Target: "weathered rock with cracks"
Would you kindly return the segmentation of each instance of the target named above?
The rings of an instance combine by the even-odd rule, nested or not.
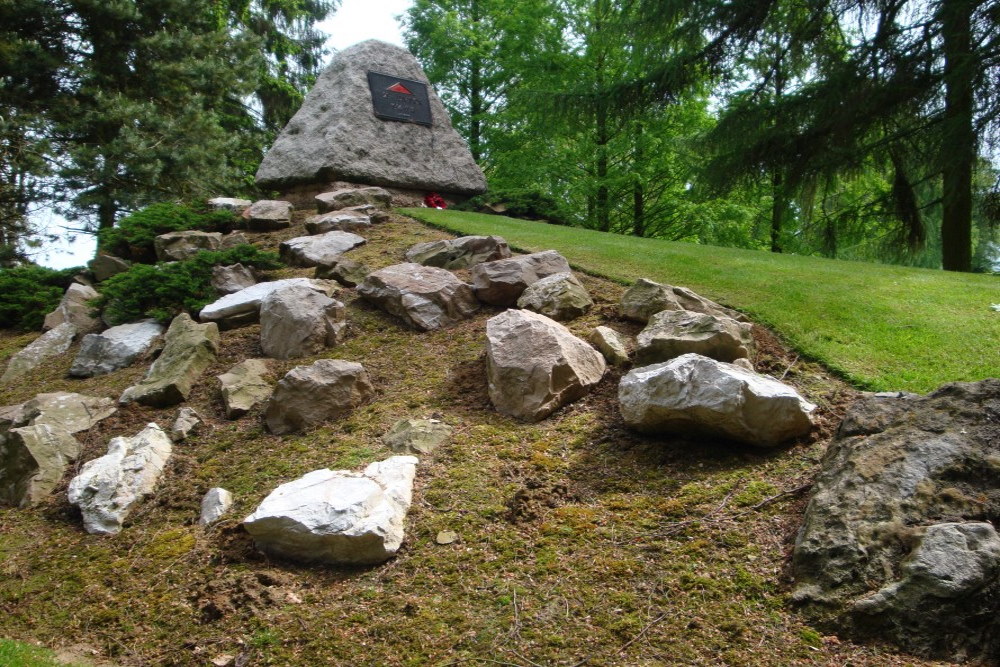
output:
[[[662,284],[643,278],[636,281],[623,295],[620,305],[620,314],[625,318],[646,324],[653,315],[665,310],[684,310],[731,318],[743,323],[749,321],[743,314],[707,299],[686,288]]]
[[[993,525],[984,519],[995,516],[1000,497],[1000,378],[978,382],[948,384],[925,396],[901,393],[867,394],[848,411],[823,459],[793,552],[794,598],[808,612],[831,620],[835,630],[851,637],[893,641],[910,652],[943,660],[994,664],[1000,661],[1000,540]]]
[[[371,269],[365,264],[356,261],[346,257],[340,257],[332,264],[328,266],[318,266],[315,273],[316,279],[332,279],[342,285],[349,287],[354,287],[362,283],[367,276],[371,273]]]
[[[184,312],[174,318],[165,336],[165,346],[159,357],[154,361],[146,375],[140,383],[125,390],[119,400],[120,405],[135,402],[156,407],[169,407],[187,399],[195,383],[214,360],[219,348],[219,331],[216,323],[197,324]]]
[[[360,363],[331,359],[322,359],[307,366],[300,366],[293,369],[280,380],[266,406],[264,418],[269,432],[278,435],[301,431],[324,422],[344,416],[373,397],[374,391],[366,369]]]
[[[197,411],[189,407],[181,407],[178,411],[169,433],[172,441],[176,443],[182,442],[199,431],[204,427],[204,423]]]
[[[243,523],[259,548],[268,553],[300,562],[318,562],[337,565],[375,564],[386,561],[396,553],[404,537],[404,519],[411,502],[417,459],[411,456],[393,456],[383,461],[372,463],[361,474],[348,471],[317,470],[275,489]]]
[[[242,416],[269,398],[273,390],[272,383],[268,380],[270,370],[266,360],[260,359],[247,359],[235,366],[225,373],[217,377],[221,384],[221,394],[227,419],[236,419]]]
[[[118,412],[113,399],[66,392],[39,393],[30,400],[20,405],[16,411],[18,416],[14,426],[44,424],[63,429],[73,434],[87,430],[100,421]]]
[[[107,374],[128,366],[141,357],[148,354],[161,342],[165,328],[153,319],[111,327],[99,334],[88,334],[83,339],[78,353],[69,371],[70,375],[76,377],[91,377]]]
[[[81,445],[68,430],[56,426],[38,424],[10,429],[0,444],[0,503],[21,507],[39,502],[49,495],[62,479],[68,464],[80,457]]]
[[[750,326],[727,317],[682,310],[666,310],[652,315],[648,324],[637,336],[636,365],[643,366],[668,361],[683,354],[694,353],[725,362],[731,362],[743,358],[749,358],[752,339]]]
[[[77,331],[76,326],[69,322],[65,322],[44,333],[27,346],[12,356],[0,380],[0,384],[8,384],[22,378],[41,365],[48,359],[62,355],[70,348]]]
[[[318,212],[322,214],[360,206],[371,206],[383,210],[389,207],[391,200],[391,194],[382,187],[363,187],[361,188],[347,188],[319,194],[315,198]]]
[[[314,236],[298,237],[282,242],[279,247],[279,254],[283,260],[291,266],[312,267],[331,264],[337,261],[342,254],[367,242],[363,237],[348,232],[338,231],[332,231]]]
[[[293,206],[290,202],[277,200],[261,200],[254,203],[244,211],[242,215],[247,221],[247,227],[252,231],[259,231],[263,232],[284,229],[291,226],[291,221]]]
[[[310,217],[305,222],[306,231],[311,235],[323,234],[332,231],[355,232],[361,232],[370,228],[372,223],[368,215],[336,211]]]
[[[169,437],[154,423],[150,423],[134,437],[116,437],[109,442],[107,454],[84,464],[79,475],[70,482],[68,492],[69,502],[79,507],[83,515],[84,526],[88,533],[109,535],[119,533],[124,521],[137,503],[152,493],[172,452],[172,444]]]
[[[587,290],[572,273],[558,273],[538,280],[527,287],[517,301],[518,308],[534,311],[556,320],[568,321],[585,314],[592,306],[593,302]]]
[[[437,419],[406,419],[396,422],[382,438],[383,443],[394,451],[409,454],[428,455],[441,446],[449,442],[453,431],[452,427]]]
[[[421,331],[428,331],[450,326],[470,317],[478,310],[479,306],[471,287],[446,270],[412,263],[405,263],[390,266],[369,274],[357,288],[358,293],[364,298],[387,312],[400,318],[408,325]]]
[[[232,318],[243,318],[247,324],[259,321],[259,312],[261,303],[270,293],[295,285],[302,285],[320,293],[331,296],[334,290],[334,285],[327,281],[302,278],[291,278],[282,280],[262,282],[225,296],[206,306],[199,312],[199,318],[203,321],[221,321]]]
[[[219,293],[225,295],[232,294],[257,284],[256,277],[250,268],[238,263],[233,265],[223,266],[215,266],[212,270],[211,285]]]
[[[622,416],[629,427],[645,433],[712,436],[735,440],[762,447],[772,447],[808,433],[812,427],[811,414],[816,407],[801,397],[793,388],[774,379],[696,354],[685,354],[668,362],[632,369],[620,382],[618,395]]]
[[[554,250],[546,251],[478,264],[473,267],[471,271],[475,293],[479,300],[490,305],[509,306],[514,304],[528,286],[548,276],[560,273],[569,273],[571,269],[566,259]]]
[[[408,262],[452,270],[466,268],[481,263],[512,257],[506,240],[498,236],[465,236],[454,239],[446,239],[417,244],[407,250],[405,256]]]
[[[584,396],[600,381],[606,370],[605,360],[593,347],[576,337],[560,323],[531,311],[508,310],[487,321],[487,373],[490,398],[499,412],[527,421],[535,422],[543,419],[559,408]]]
[[[278,359],[288,359],[313,355],[340,342],[346,333],[346,309],[344,304],[302,285],[294,285],[273,292],[263,300],[260,313],[261,332],[260,337],[262,349],[267,356]]]
[[[627,345],[625,337],[618,332],[608,327],[603,326],[599,326],[594,329],[589,338],[589,340],[601,353],[609,363],[615,366],[622,366],[628,363],[629,357]]]
[[[415,58],[405,49],[371,39],[340,51],[317,80],[299,110],[280,134],[264,158],[256,175],[257,184],[264,188],[282,188],[297,184],[329,183],[336,180],[443,193],[478,194],[486,190],[486,181],[465,143],[451,126],[449,114],[430,85],[427,89],[431,125],[384,120],[374,116],[368,71],[427,83],[427,79]],[[413,95],[418,104],[423,102]]]
[[[208,491],[202,500],[199,524],[203,526],[208,526],[216,522],[229,511],[233,503],[233,495],[227,490],[220,487],[214,487]]]
[[[101,320],[92,315],[94,308],[88,303],[100,296],[92,287],[76,283],[69,286],[57,308],[44,318],[43,330],[47,331],[67,322],[74,325],[77,330],[77,335],[100,331],[103,327]]]
[[[187,231],[172,232],[156,236],[154,240],[154,249],[158,261],[181,261],[192,258],[200,251],[217,251],[221,246],[223,235],[218,232],[209,232],[193,230]]]

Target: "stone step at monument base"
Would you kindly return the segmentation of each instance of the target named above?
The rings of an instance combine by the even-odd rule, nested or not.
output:
[[[281,191],[277,199],[291,202],[296,210],[306,210],[316,208],[315,197],[320,194],[337,190],[376,186],[384,188],[392,194],[391,207],[418,207],[423,206],[424,198],[428,191],[407,189],[388,186],[376,183],[363,183],[340,181],[330,181],[325,183],[303,184],[289,186]],[[468,196],[439,192],[450,207],[454,205],[469,200]]]

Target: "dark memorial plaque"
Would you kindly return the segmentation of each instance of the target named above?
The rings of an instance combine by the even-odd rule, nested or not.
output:
[[[431,126],[432,122],[427,87],[424,83],[384,74],[368,71],[367,74],[375,116],[381,119],[414,123]]]

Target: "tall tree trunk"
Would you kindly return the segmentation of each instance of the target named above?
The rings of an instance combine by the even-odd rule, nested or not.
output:
[[[973,84],[974,70],[971,49],[971,16],[975,3],[971,0],[942,0],[940,13],[945,59],[944,71],[945,101],[942,166],[943,186],[942,247],[942,265],[945,270],[970,271],[972,258],[971,240],[972,212],[972,170],[976,155],[976,140],[973,125]]]
[[[782,253],[781,238],[781,234],[785,208],[786,208],[786,201],[782,176],[780,172],[776,170],[772,175],[772,204],[770,238],[770,248],[771,252]]]
[[[483,107],[482,60],[478,51],[479,45],[478,43],[474,45],[474,54],[471,59],[470,66],[470,112],[469,145],[471,154],[476,162],[480,160],[482,152],[481,141],[481,128]],[[478,25],[481,19],[478,0],[472,0],[470,10],[470,17],[473,24],[477,42],[479,33]]]
[[[632,234],[642,238],[645,234],[645,207],[644,184],[640,175],[640,171],[644,160],[643,139],[644,129],[642,123],[637,123],[635,133],[635,145],[633,157],[633,215]]]

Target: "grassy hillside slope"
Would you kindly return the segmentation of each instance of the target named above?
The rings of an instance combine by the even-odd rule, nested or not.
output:
[[[482,214],[428,209],[407,209],[403,213],[458,234],[500,234],[513,246],[528,252],[556,248],[577,268],[627,284],[641,277],[681,285],[749,314],[754,320],[778,331],[801,353],[818,360],[863,388],[927,392],[948,381],[970,381],[1000,376],[1000,313],[991,310],[989,305],[1000,302],[1000,277],[966,274],[808,257],[645,239]]]

